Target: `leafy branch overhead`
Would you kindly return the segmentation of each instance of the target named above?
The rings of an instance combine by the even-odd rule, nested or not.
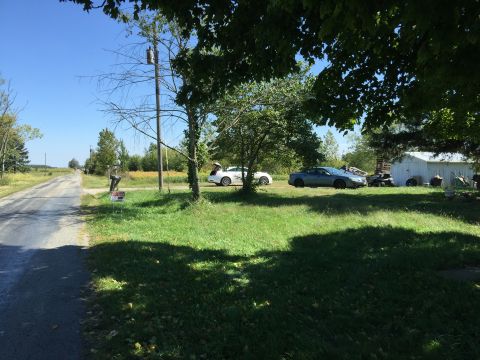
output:
[[[316,75],[313,98],[308,102],[310,112],[322,114],[320,121],[343,129],[351,129],[354,123],[364,117],[366,128],[373,128],[391,123],[401,118],[422,117],[441,109],[451,109],[453,116],[461,121],[471,115],[478,121],[480,84],[480,28],[479,23],[480,3],[475,0],[455,0],[439,3],[435,0],[374,2],[322,0],[306,1],[270,0],[266,1],[194,0],[183,1],[153,0],[134,0],[127,3],[133,4],[136,16],[143,10],[160,10],[169,20],[175,19],[186,33],[195,32],[197,44],[191,53],[181,53],[176,63],[191,70],[193,75],[190,83],[185,85],[190,93],[202,93],[196,86],[214,79],[212,92],[218,94],[226,87],[252,80],[283,76],[294,71],[298,54],[310,63],[324,59],[326,66]],[[122,0],[94,1],[90,0],[67,0],[83,5],[87,11],[100,6],[108,16],[120,17],[121,7],[128,2]]]

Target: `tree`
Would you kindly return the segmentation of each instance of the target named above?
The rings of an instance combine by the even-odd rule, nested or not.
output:
[[[164,158],[163,165],[164,163],[164,169],[166,170],[170,170],[182,172],[186,170],[188,166],[188,162],[186,158],[179,153],[180,152],[166,150],[163,154]]]
[[[167,0],[134,0],[135,16],[145,9],[159,10],[170,20],[175,18],[187,34],[194,30],[197,41],[194,51],[178,53],[177,66],[190,69],[193,75],[182,91],[204,97],[219,95],[223,89],[248,80],[283,76],[294,70],[299,52],[309,63],[324,59],[326,65],[316,77],[313,97],[305,104],[312,113],[320,114],[319,123],[333,125],[340,129],[350,129],[364,117],[364,129],[373,129],[399,121],[430,118],[433,123],[432,129],[441,129],[442,121],[431,114],[445,110],[451,112],[455,134],[461,137],[463,125],[473,119],[472,126],[476,133],[480,127],[479,115],[480,105],[480,28],[478,24],[480,2],[473,0],[455,0],[439,3],[435,0],[413,1],[394,0],[385,2],[317,0],[309,1],[269,0],[265,1],[197,0],[175,2]],[[115,18],[121,15],[120,8],[125,0],[97,2],[90,0],[67,0],[82,4],[87,11],[98,5],[107,14]],[[462,142],[454,139],[441,139],[451,147],[463,146]],[[196,84],[209,83],[214,80],[209,94]]]
[[[156,127],[152,122],[156,117],[156,107],[150,102],[153,98],[152,94],[148,94],[143,102],[137,103],[129,97],[124,95],[126,90],[139,85],[145,90],[144,83],[153,81],[151,66],[145,64],[145,50],[147,46],[159,47],[160,51],[158,58],[160,65],[162,93],[163,98],[161,112],[163,121],[168,120],[174,123],[180,120],[186,124],[187,145],[186,149],[166,143],[162,139],[161,144],[185,157],[188,164],[189,182],[194,200],[199,200],[200,194],[198,171],[200,164],[198,153],[202,147],[199,142],[203,126],[208,122],[207,101],[199,101],[191,95],[180,90],[190,83],[192,74],[189,68],[174,65],[174,61],[178,54],[190,52],[191,35],[186,32],[174,21],[167,22],[165,17],[159,14],[151,14],[142,16],[137,19],[133,19],[123,12],[122,17],[128,24],[130,33],[136,32],[146,42],[134,45],[134,49],[141,47],[140,53],[135,50],[117,53],[125,58],[129,66],[120,65],[117,72],[110,73],[102,77],[102,82],[111,86],[107,91],[109,100],[105,102],[106,111],[114,116],[119,124],[127,124],[136,131],[153,140],[157,141]],[[118,101],[111,100],[113,94],[120,94]],[[209,85],[204,83],[203,87],[207,89]],[[151,163],[149,158],[143,160]]]
[[[342,156],[342,160],[346,162],[350,166],[356,167],[368,172],[373,173],[375,169],[377,156],[375,150],[370,145],[370,136],[365,134],[363,135],[351,134],[350,139],[351,145],[348,152]]]
[[[133,155],[129,157],[128,167],[128,171],[141,171],[143,170],[142,163],[142,157],[139,155]]]
[[[100,131],[99,136],[98,144],[97,144],[95,173],[102,175],[106,174],[111,168],[111,167],[116,165],[118,160],[117,152],[118,150],[118,141],[115,136],[113,132],[107,129],[105,129]]]
[[[129,155],[123,140],[118,140],[117,156],[120,170],[122,171],[126,171],[128,170],[129,162]]]
[[[425,151],[431,151],[436,153],[449,152],[459,152],[463,154],[467,157],[479,161],[480,159],[480,127],[478,121],[474,116],[468,117],[462,121],[458,121],[449,109],[444,109],[430,113],[426,117],[419,118],[403,119],[388,126],[383,126],[379,128],[369,130],[369,145],[385,158],[393,159],[400,156],[406,151],[412,150]]]
[[[331,166],[338,167],[340,162],[339,145],[330,129],[328,130],[323,139],[322,143],[320,144],[319,151],[320,153],[324,154],[325,158],[325,163]]]
[[[147,149],[146,149],[143,157],[142,158],[142,167],[144,171],[156,171],[157,169],[157,146],[155,143],[151,143]]]
[[[306,166],[302,158],[300,158],[294,150],[290,148],[286,148],[282,146],[279,146],[263,156],[263,158],[259,160],[258,168],[269,173],[274,174],[287,174]]]
[[[11,114],[5,113],[0,118],[0,161],[1,165],[0,174],[0,178],[3,177],[5,170],[5,161],[9,151],[11,142],[11,138],[14,136],[15,132],[16,117]]]
[[[212,136],[212,130],[210,126],[213,125],[209,123],[207,127],[205,123],[202,128],[196,142],[196,151],[197,161],[196,161],[198,172],[206,165],[210,159],[209,147],[208,143]],[[189,137],[188,131],[185,131],[185,136],[179,146],[182,151],[188,153],[189,149]],[[188,162],[186,162],[187,168],[188,166]]]
[[[85,172],[88,174],[94,174],[98,172],[96,172],[97,164],[97,154],[95,151],[91,151],[90,154],[89,158],[86,159],[84,167],[85,167]]]
[[[213,143],[217,146],[215,156],[227,159],[247,169],[242,175],[244,193],[252,193],[255,189],[253,175],[262,159],[278,149],[290,149],[303,159],[305,164],[315,164],[321,155],[317,152],[319,141],[313,130],[312,124],[302,111],[301,102],[309,94],[311,79],[305,76],[305,70],[293,74],[287,77],[266,82],[259,82],[242,84],[219,100],[216,107],[216,113],[217,119],[213,122],[217,129],[217,136]]]
[[[14,163],[16,167],[22,166],[28,164],[28,152],[24,147],[26,142],[42,136],[39,130],[26,124],[21,125],[17,123],[17,112],[13,107],[15,98],[12,94],[9,85],[5,85],[5,81],[0,78],[0,162],[1,166],[0,171],[0,178],[2,178],[6,168],[6,162],[10,161]]]
[[[68,167],[72,169],[76,169],[80,168],[80,165],[77,159],[73,158],[68,162]]]
[[[21,172],[28,172],[30,169],[28,165],[29,161],[29,155],[28,151],[25,146],[25,142],[22,137],[16,133],[10,138],[9,145],[9,150],[6,157],[5,162],[5,170],[14,172],[12,173]]]

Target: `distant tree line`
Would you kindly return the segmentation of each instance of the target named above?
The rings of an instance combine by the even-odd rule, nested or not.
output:
[[[260,170],[268,171],[273,174],[285,174],[303,167],[317,165],[339,167],[343,165],[354,166],[370,172],[374,172],[376,160],[376,149],[369,144],[371,140],[369,136],[352,133],[349,137],[350,146],[347,152],[342,155],[339,150],[339,145],[330,129],[323,137],[313,136],[310,144],[306,143],[306,153],[303,157],[293,149],[286,146],[271,146],[268,151],[264,151],[256,166]],[[120,172],[132,171],[157,171],[157,151],[156,144],[152,143],[145,149],[143,155],[129,154],[122,140],[118,140],[112,131],[106,129],[99,132],[99,139],[97,148],[91,152],[91,156],[86,160],[84,168],[88,174],[106,175],[111,167],[116,166]],[[235,151],[234,138],[229,138],[233,143],[224,142],[218,142],[211,152],[205,142],[200,142],[199,161],[199,171],[209,171],[212,163],[218,161],[224,166],[235,166],[240,165],[238,152]],[[165,148],[163,154],[163,170],[186,172],[188,168],[187,159],[179,153]],[[79,162],[73,158],[67,165],[71,168],[80,168]],[[184,151],[188,142],[185,138],[178,146],[179,150]]]
[[[145,150],[143,155],[130,155],[123,141],[116,138],[113,132],[107,129],[105,129],[99,132],[99,138],[96,149],[91,151],[90,155],[85,162],[84,171],[89,174],[105,175],[114,168],[121,172],[132,171],[157,171],[157,148],[156,144],[151,143]],[[175,151],[163,151],[163,170],[186,171],[187,167],[187,159]],[[70,168],[72,164],[73,158],[69,165]]]

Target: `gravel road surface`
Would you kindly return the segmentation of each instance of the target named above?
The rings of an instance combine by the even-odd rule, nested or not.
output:
[[[84,265],[84,255],[86,248],[80,233],[82,225],[79,211],[81,190],[79,173],[63,176],[0,200],[0,360],[82,359],[81,322],[85,309],[81,291],[88,285],[88,275]]]

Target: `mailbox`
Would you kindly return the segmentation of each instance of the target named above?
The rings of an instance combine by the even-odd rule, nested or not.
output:
[[[114,191],[114,190],[118,185],[121,179],[121,176],[113,175],[111,175],[110,178],[111,182],[110,185],[110,192]]]

